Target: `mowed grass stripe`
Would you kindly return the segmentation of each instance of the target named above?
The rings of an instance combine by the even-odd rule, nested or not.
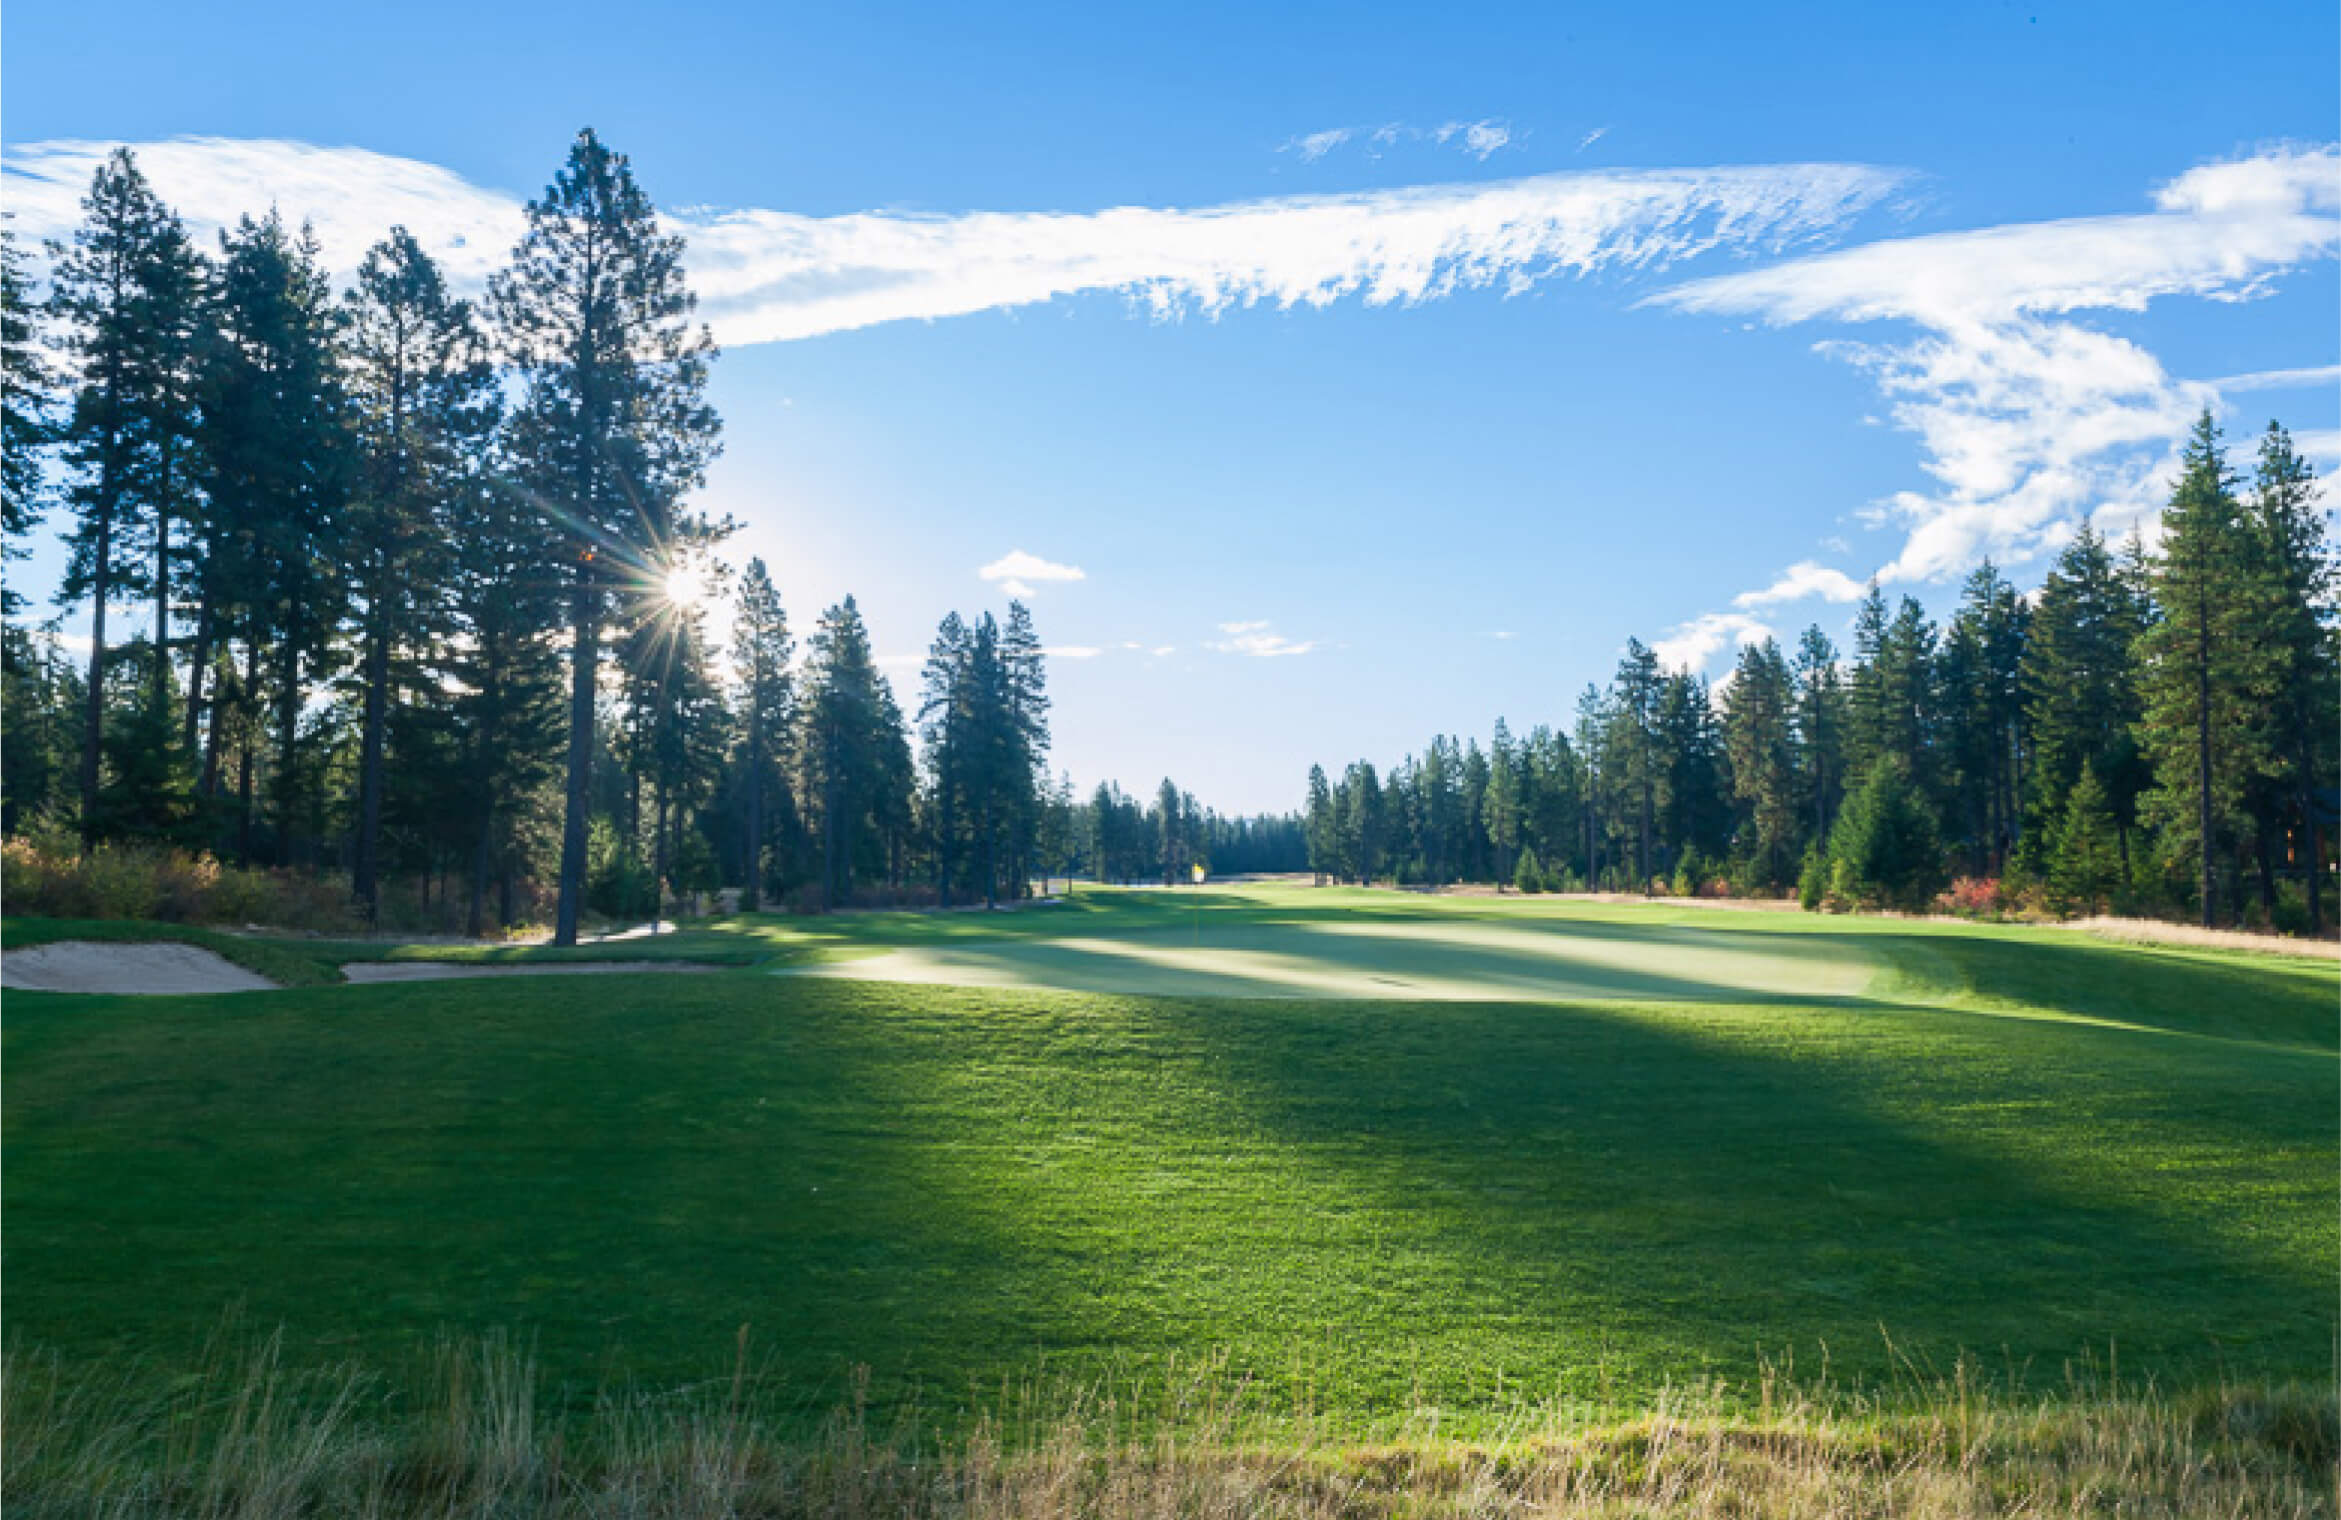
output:
[[[1749,1002],[1245,1001],[854,983],[762,975],[329,988],[162,1002],[13,994],[6,1025],[6,1240],[11,1333],[80,1356],[137,1355],[159,1369],[190,1357],[227,1307],[287,1330],[297,1356],[395,1358],[442,1331],[520,1330],[553,1373],[585,1386],[615,1371],[657,1386],[723,1367],[739,1330],[810,1390],[868,1363],[883,1396],[989,1387],[1045,1358],[1064,1371],[1142,1370],[1223,1353],[1276,1400],[1365,1415],[1428,1400],[1468,1413],[1524,1392],[1621,1393],[1791,1354],[1861,1380],[1894,1374],[1880,1331],[1940,1366],[1963,1350],[2043,1376],[2086,1347],[2179,1382],[2250,1373],[2318,1378],[2330,1367],[2336,1255],[2330,969],[2016,934],[1768,919],[1747,929],[1880,974],[1867,997]],[[1081,920],[1109,937],[1175,932],[1141,902]],[[1325,955],[1356,943],[1317,917],[1288,953]],[[1568,934],[1602,934],[1608,914],[1565,915]],[[1504,915],[1460,914],[1459,944]]]

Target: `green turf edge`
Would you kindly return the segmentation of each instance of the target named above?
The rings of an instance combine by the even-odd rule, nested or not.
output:
[[[337,959],[319,952],[322,946],[317,942],[246,937],[193,926],[137,921],[13,918],[0,920],[0,950],[16,950],[63,942],[140,943],[184,943],[204,948],[239,966],[287,988],[338,985],[344,981]]]

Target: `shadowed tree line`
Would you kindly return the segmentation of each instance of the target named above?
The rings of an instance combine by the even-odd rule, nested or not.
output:
[[[1969,576],[1947,628],[1908,595],[1892,607],[1874,580],[1857,610],[1850,660],[1815,626],[1787,653],[1771,636],[1744,645],[1724,682],[1664,669],[1652,649],[1632,639],[1611,683],[1585,689],[1570,727],[1542,725],[1517,738],[1500,719],[1488,746],[1443,735],[1384,775],[1361,759],[1336,777],[1311,769],[1305,825],[1309,865],[1321,878],[1663,891],[1798,892],[1805,902],[1923,907],[1956,877],[1959,905],[2197,914],[2204,924],[2247,922],[2326,933],[2341,701],[2332,555],[2314,474],[2281,424],[2270,423],[2248,482],[2232,468],[2209,413],[2194,428],[2153,549],[2135,535],[2119,551],[2085,526],[2064,546],[2037,593],[2021,594],[1988,560]]]

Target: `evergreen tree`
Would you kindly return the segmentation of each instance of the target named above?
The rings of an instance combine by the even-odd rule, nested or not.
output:
[[[2295,449],[2288,431],[2273,421],[2261,440],[2254,486],[2246,513],[2260,589],[2253,602],[2262,616],[2252,635],[2270,666],[2267,677],[2271,700],[2253,709],[2261,732],[2253,746],[2261,762],[2252,787],[2263,896],[2274,911],[2273,856],[2278,839],[2290,835],[2295,858],[2303,860],[2309,933],[2322,934],[2322,841],[2317,794],[2334,780],[2337,710],[2341,710],[2341,667],[2335,644],[2335,577],[2332,556],[2316,506],[2320,488],[2312,468]]]
[[[222,237],[217,314],[219,333],[210,350],[204,383],[208,558],[220,561],[210,598],[215,621],[224,602],[238,603],[246,656],[246,702],[257,703],[264,660],[277,733],[269,780],[278,863],[292,864],[302,823],[313,818],[320,798],[319,755],[303,750],[309,680],[327,675],[348,589],[348,500],[355,480],[352,419],[338,346],[342,326],[312,235],[291,235],[273,212],[258,223],[247,217]],[[250,756],[247,749],[241,836],[250,850]]]
[[[747,807],[744,908],[752,912],[759,906],[768,880],[767,861],[772,845],[772,826],[785,799],[794,701],[793,644],[781,599],[762,558],[751,558],[742,578],[733,630],[732,666],[739,684],[740,756]]]
[[[1337,875],[1338,827],[1334,812],[1332,792],[1322,765],[1312,764],[1308,776],[1305,832],[1308,868],[1321,886],[1327,877]]]
[[[2099,784],[2093,766],[2085,759],[2078,777],[2068,794],[2050,846],[2048,880],[2053,902],[2062,912],[2088,914],[2106,911],[2123,875],[2113,816],[2105,789]]]
[[[22,559],[30,552],[24,543],[41,521],[47,505],[41,458],[54,437],[53,393],[57,383],[42,346],[40,311],[34,303],[21,251],[11,230],[0,228],[0,619],[13,621],[27,604],[5,575],[5,562]],[[11,663],[30,656],[11,636],[0,657]]]
[[[1832,831],[1829,847],[1831,892],[1842,901],[1914,911],[1922,908],[1943,885],[1943,849],[1923,797],[1904,769],[1889,756],[1877,759],[1849,797]]]
[[[168,572],[170,526],[184,474],[190,334],[199,288],[195,257],[180,221],[156,198],[127,149],[114,152],[98,170],[83,204],[85,220],[70,244],[54,248],[51,306],[78,381],[62,433],[63,455],[72,477],[65,496],[73,517],[61,605],[91,599],[91,645],[86,683],[79,785],[85,841],[97,834],[106,695],[107,613],[114,599],[146,588],[167,599],[168,589],[131,561],[142,545],[153,548]],[[159,638],[153,652],[158,663],[168,652]]]
[[[441,620],[454,543],[464,528],[454,517],[459,480],[470,470],[499,417],[485,346],[468,303],[452,298],[436,265],[404,227],[398,227],[363,260],[346,307],[348,370],[360,455],[349,533],[351,582],[358,601],[362,702],[357,819],[353,843],[353,893],[369,919],[379,911],[378,866],[387,728],[394,691],[394,660],[416,666],[425,640]]]
[[[1656,805],[1658,784],[1657,719],[1662,677],[1655,654],[1638,640],[1630,637],[1616,677],[1614,713],[1620,738],[1617,748],[1623,767],[1621,781],[1631,796],[1637,853],[1636,891],[1647,891],[1656,871]]]
[[[2254,574],[2256,555],[2214,421],[2206,409],[2185,446],[2181,475],[2163,519],[2163,542],[2152,563],[2152,593],[2161,617],[2141,637],[2143,716],[2141,736],[2158,780],[2145,806],[2162,829],[2166,851],[2196,866],[2201,922],[2212,927],[2217,917],[2215,874],[2222,849],[2237,837],[2246,780],[2262,760],[2255,708],[2274,696],[2274,672],[2257,632],[2263,620],[2262,584]]]
[[[488,883],[498,886],[497,923],[508,926],[515,920],[515,887],[526,868],[532,838],[553,813],[549,791],[557,766],[562,726],[559,653],[552,641],[560,622],[559,587],[543,574],[543,546],[550,531],[535,497],[482,462],[460,483],[460,532],[455,536],[446,592],[449,637],[437,645],[439,681],[453,692],[453,729],[464,765],[459,821],[472,846],[467,921],[472,935],[484,929]]]
[[[1846,772],[1846,698],[1838,667],[1838,651],[1818,625],[1808,627],[1800,638],[1794,664],[1795,686],[1794,721],[1798,772],[1813,840],[1825,839],[1842,797]]]
[[[1787,883],[1796,855],[1797,792],[1791,729],[1792,676],[1776,641],[1742,645],[1733,680],[1724,697],[1724,740],[1729,757],[1733,792],[1740,805],[1741,826],[1737,832],[1738,851],[1752,879],[1770,889]]]
[[[1704,678],[1678,672],[1664,679],[1657,722],[1660,762],[1661,837],[1669,860],[1679,869],[1684,861],[1718,854],[1728,847],[1731,819],[1724,740],[1710,690]]]
[[[2084,766],[2091,768],[2106,795],[2122,860],[2129,859],[2128,837],[2136,822],[2136,799],[2151,778],[2136,733],[2140,716],[2134,650],[2145,623],[2144,609],[2104,541],[2085,524],[2048,573],[2034,605],[2020,676],[2032,755],[2026,778],[2027,838],[2045,842]]]
[[[850,596],[824,613],[810,642],[796,748],[801,795],[818,839],[824,905],[835,908],[849,902],[856,882],[892,874],[890,845],[909,822],[909,757],[900,714],[876,666],[858,607]]]
[[[1158,858],[1165,886],[1176,885],[1185,876],[1189,863],[1186,850],[1187,834],[1182,822],[1183,798],[1181,791],[1171,779],[1166,776],[1158,787],[1155,814],[1158,842]]]
[[[1484,807],[1487,839],[1493,851],[1492,872],[1499,885],[1514,874],[1513,861],[1520,844],[1522,816],[1521,777],[1509,729],[1501,717],[1497,718],[1489,756],[1489,772]]]
[[[551,187],[527,207],[527,233],[489,294],[511,361],[526,384],[512,432],[518,462],[549,503],[557,528],[557,560],[570,585],[570,726],[555,942],[574,944],[584,879],[600,649],[613,598],[650,596],[665,568],[680,498],[700,482],[717,445],[719,422],[703,399],[713,340],[689,321],[695,302],[683,279],[681,238],[662,231],[624,156],[611,153],[589,129],[581,133]],[[833,853],[826,862],[832,888],[850,880],[850,866]]]

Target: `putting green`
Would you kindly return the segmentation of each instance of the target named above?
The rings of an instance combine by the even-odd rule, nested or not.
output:
[[[1848,943],[1719,927],[1514,918],[1493,921],[1445,915],[1430,919],[1375,918],[1217,923],[1208,911],[1189,924],[1050,938],[989,939],[896,948],[871,956],[790,967],[777,974],[810,978],[1148,996],[1483,1001],[1800,1001],[1861,995],[1879,964]]]

